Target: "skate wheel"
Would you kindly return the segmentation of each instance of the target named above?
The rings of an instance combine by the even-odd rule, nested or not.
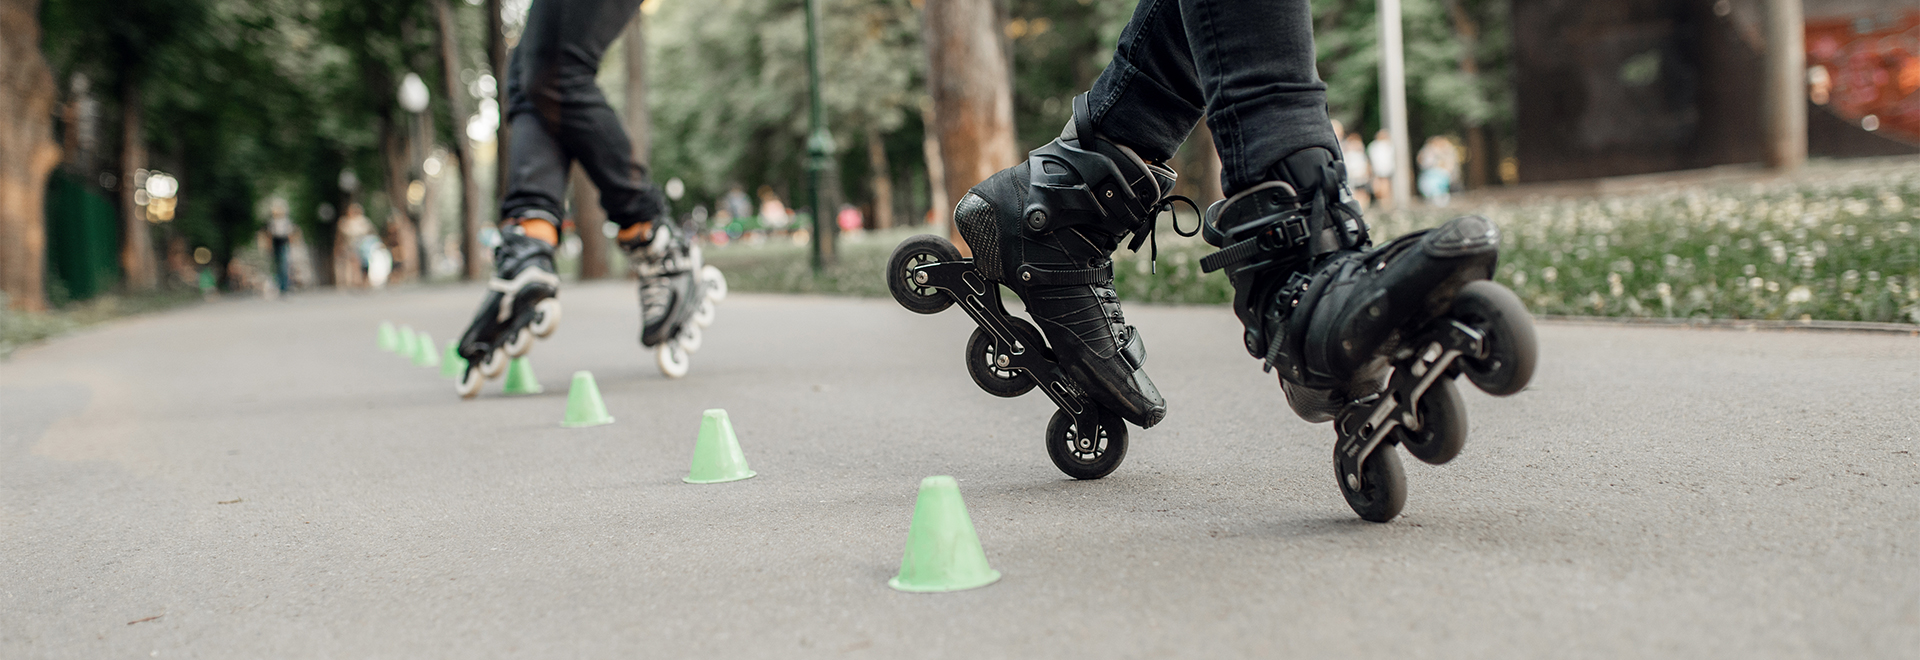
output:
[[[961,256],[957,248],[945,239],[934,235],[918,235],[910,238],[900,244],[891,255],[887,268],[887,282],[889,290],[895,300],[908,310],[922,314],[934,314],[943,311],[953,303],[953,298],[937,288],[922,285],[915,281],[912,269],[923,265],[958,260]]]
[[[710,298],[705,298],[699,304],[690,318],[693,325],[704,327],[711,325],[716,315],[716,310],[714,301]]]
[[[561,305],[557,298],[547,298],[536,304],[534,308],[534,318],[528,326],[534,337],[545,338],[551,335],[556,329],[561,316]]]
[[[1353,511],[1365,520],[1382,523],[1390,521],[1402,511],[1406,497],[1406,489],[1404,469],[1395,451],[1384,443],[1368,456],[1362,467],[1358,490],[1349,482],[1348,475],[1340,474],[1338,449],[1335,456],[1336,477],[1340,490]]]
[[[528,328],[515,332],[503,348],[509,358],[517,358],[526,355],[530,350],[536,335]]]
[[[728,286],[725,276],[718,268],[711,265],[706,265],[701,270],[700,275],[705,291],[706,299],[717,303],[724,300],[728,293]]]
[[[483,377],[488,379],[496,377],[503,373],[510,359],[504,350],[496,349],[489,353],[479,366],[478,370]]]
[[[1123,420],[1117,414],[1101,409],[1099,413],[1099,428],[1088,434],[1083,434],[1070,414],[1063,410],[1056,410],[1047,428],[1047,446],[1049,456],[1058,469],[1074,479],[1088,480],[1101,478],[1113,472],[1124,459],[1127,447],[1127,429]]]
[[[456,391],[462,399],[473,399],[481,390],[487,378],[479,369],[470,367],[463,370],[456,384]]]
[[[703,344],[703,332],[699,324],[690,323],[683,326],[675,339],[682,349],[689,354],[697,352]]]
[[[1466,284],[1456,296],[1450,315],[1485,334],[1486,356],[1482,358],[1461,357],[1458,361],[1462,370],[1472,383],[1489,394],[1503,396],[1517,393],[1529,383],[1537,362],[1537,341],[1530,315],[1518,297],[1506,287],[1489,280],[1479,280]]]
[[[1009,398],[1020,396],[1030,391],[1037,385],[1037,381],[1028,373],[1004,369],[999,366],[999,360],[1010,353],[998,347],[992,335],[982,328],[976,328],[966,345],[966,365],[969,374],[981,389],[995,396]],[[1038,349],[1027,340],[1019,340],[1020,350]],[[1011,323],[1032,328],[1029,324],[1017,319],[1009,319]],[[1038,336],[1038,332],[1023,333],[1017,328],[1015,333],[1030,337]]]
[[[1457,456],[1464,446],[1468,430],[1464,404],[1457,387],[1451,378],[1441,378],[1433,382],[1417,403],[1416,413],[1422,427],[1418,432],[1401,427],[1393,432],[1403,448],[1419,460],[1434,465],[1444,464]]]
[[[690,367],[690,357],[685,350],[680,347],[677,340],[670,340],[660,344],[655,348],[657,364],[664,375],[670,378],[680,378],[687,374]]]

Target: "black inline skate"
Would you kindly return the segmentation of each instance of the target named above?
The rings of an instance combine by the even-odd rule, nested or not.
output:
[[[646,239],[624,244],[640,282],[639,291],[641,318],[640,344],[654,349],[658,367],[668,378],[680,378],[689,371],[691,354],[699,350],[703,341],[702,330],[714,321],[716,304],[726,297],[727,281],[717,268],[703,263],[701,251],[685,230],[666,220],[660,220]]]
[[[1209,207],[1203,227],[1206,240],[1222,250],[1202,259],[1203,271],[1226,270],[1235,291],[1234,309],[1246,328],[1246,349],[1277,373],[1291,409],[1308,422],[1335,421],[1337,436],[1334,459],[1337,481],[1351,508],[1367,521],[1388,522],[1405,505],[1405,473],[1390,446],[1397,443],[1417,458],[1435,465],[1454,459],[1465,443],[1467,427],[1463,404],[1453,379],[1463,373],[1480,389],[1500,397],[1520,391],[1532,377],[1537,351],[1530,315],[1515,294],[1492,280],[1497,260],[1500,235],[1492,223],[1478,216],[1457,217],[1433,229],[1414,232],[1372,249],[1366,225],[1347,192],[1342,165],[1328,150],[1313,148],[1296,153],[1275,166],[1274,178]]]
[[[547,337],[556,329],[562,313],[557,296],[560,281],[554,270],[553,245],[523,234],[517,224],[510,224],[501,231],[502,242],[494,250],[495,272],[488,285],[489,291],[456,350],[468,365],[456,384],[456,391],[465,399],[477,395],[487,379],[499,376],[505,369],[510,358],[523,356],[531,349],[534,339]]]
[[[1145,162],[1131,150],[1094,134],[1083,94],[1074,101],[1074,117],[1057,140],[1030,153],[1027,162],[997,173],[968,192],[955,207],[954,223],[974,253],[966,260],[948,240],[932,235],[915,236],[895,248],[887,272],[889,291],[902,306],[917,313],[934,314],[957,302],[979,326],[966,346],[966,368],[977,384],[992,395],[1015,398],[1039,386],[1059,408],[1047,430],[1048,454],[1058,468],[1076,479],[1096,479],[1111,473],[1126,456],[1127,421],[1146,429],[1163,420],[1167,405],[1143,370],[1146,350],[1138,330],[1126,324],[1113,283],[1112,254],[1130,232],[1135,251],[1150,236],[1176,177],[1170,168]],[[1020,297],[1038,327],[1008,313],[1000,298],[1003,284]]]

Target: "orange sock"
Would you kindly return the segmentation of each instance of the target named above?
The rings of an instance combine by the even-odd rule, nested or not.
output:
[[[559,238],[558,229],[552,222],[538,218],[528,218],[519,222],[522,233],[530,237],[544,241],[552,245],[557,245]]]
[[[629,243],[647,236],[652,226],[652,222],[642,222],[620,230],[617,235],[617,240],[623,243]]]

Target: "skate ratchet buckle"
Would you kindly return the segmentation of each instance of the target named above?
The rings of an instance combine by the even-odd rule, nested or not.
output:
[[[908,310],[923,314],[936,314],[957,303],[978,325],[967,343],[966,364],[970,376],[985,391],[999,397],[1015,398],[1039,387],[1058,408],[1047,427],[1047,452],[1058,469],[1076,479],[1097,479],[1111,473],[1124,460],[1127,444],[1127,426],[1119,415],[1096,404],[1079,384],[1072,380],[1054,357],[1041,332],[1030,323],[1007,312],[1002,301],[1000,285],[981,276],[971,259],[963,258],[951,243],[938,236],[922,235],[908,239],[895,249],[888,266],[888,286],[895,300]]]

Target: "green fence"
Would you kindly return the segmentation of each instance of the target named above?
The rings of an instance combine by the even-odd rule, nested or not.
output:
[[[50,177],[46,196],[47,282],[49,301],[57,305],[76,300],[86,300],[109,290],[119,279],[117,218],[111,203],[79,177],[58,170]]]

